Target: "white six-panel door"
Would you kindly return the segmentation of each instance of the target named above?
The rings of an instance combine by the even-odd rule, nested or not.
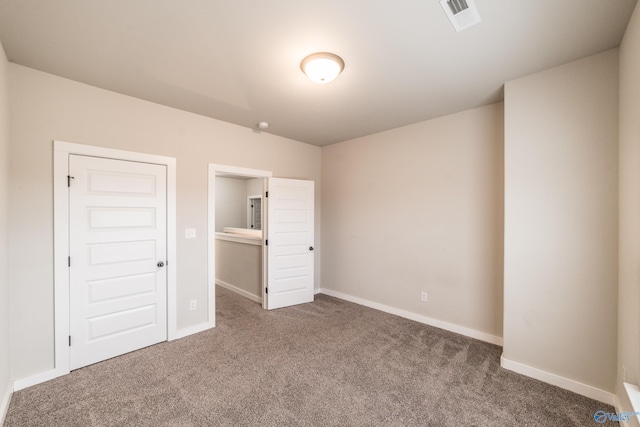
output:
[[[267,249],[267,278],[266,309],[274,309],[313,301],[314,297],[314,181],[309,181],[278,178],[268,178],[268,184]]]
[[[70,368],[74,369],[166,340],[167,335],[166,253],[166,166],[75,155],[70,155],[69,163],[70,259]]]

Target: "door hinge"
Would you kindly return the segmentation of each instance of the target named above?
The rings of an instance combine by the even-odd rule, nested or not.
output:
[[[68,258],[68,267],[72,266],[71,265],[70,255]]]
[[[265,245],[268,246],[268,240],[269,239],[265,240]]]
[[[72,179],[76,179],[72,176],[68,175],[67,178],[68,183],[68,187],[70,187],[70,183]]]
[[[266,193],[265,197],[268,198],[269,197],[269,193],[267,190]]]
[[[269,287],[265,288],[265,293],[268,294],[268,288]]]
[[[69,346],[71,346],[71,336],[68,337]]]

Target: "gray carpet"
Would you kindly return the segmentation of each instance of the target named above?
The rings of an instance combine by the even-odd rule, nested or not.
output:
[[[182,339],[157,345],[75,371],[69,375],[14,393],[4,426],[473,426],[594,426],[593,414],[599,409],[615,412],[610,406],[499,368],[500,347],[461,336],[323,295],[318,295],[314,303],[266,312],[257,304],[218,287],[217,328]]]

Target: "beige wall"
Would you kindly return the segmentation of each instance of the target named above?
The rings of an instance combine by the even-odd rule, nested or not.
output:
[[[248,293],[258,298],[262,298],[262,245],[254,245],[216,239],[216,280],[220,280],[224,282]]]
[[[177,219],[178,329],[206,322],[207,264],[207,184],[208,163],[239,166],[272,171],[274,176],[314,180],[316,184],[316,235],[320,235],[320,148],[208,118],[103,90],[16,65],[9,64],[10,88],[12,92],[10,212],[12,223],[10,233],[11,255],[11,350],[13,379],[20,379],[53,368],[53,312],[52,139],[174,157],[177,161]],[[184,228],[196,227],[197,239],[184,239]],[[320,251],[316,251],[316,286],[319,286]],[[197,311],[188,311],[191,298],[199,301]]]
[[[497,336],[502,337],[502,302],[503,124],[503,105],[496,104],[325,147],[322,151],[323,190],[323,272],[323,288],[343,293]],[[428,291],[428,303],[420,302],[420,291]]]
[[[640,84],[638,78],[640,74],[640,5],[637,5],[633,14],[620,48],[619,151],[619,196],[620,200],[619,245],[618,345],[617,395],[625,411],[633,411],[627,401],[622,384],[625,367],[627,372],[626,381],[636,384],[640,382],[640,297]]]
[[[613,391],[616,366],[618,214],[617,180],[618,168],[618,50],[612,50],[513,81],[505,84],[505,238],[504,309],[504,358],[568,378],[607,391]]]
[[[222,232],[225,227],[247,228],[247,180],[221,177],[216,177],[215,182],[216,213],[215,220],[216,224],[215,227],[217,232]]]
[[[246,181],[247,185],[246,184],[247,197],[254,196],[258,195],[258,196],[263,194],[264,183],[264,179],[251,179]]]
[[[7,68],[8,62],[1,44],[0,45],[0,425],[3,417],[2,405],[10,386],[9,341],[9,282],[8,219],[9,215],[8,208],[9,150],[9,101]]]

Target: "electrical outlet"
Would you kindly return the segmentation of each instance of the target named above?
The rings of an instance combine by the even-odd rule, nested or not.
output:
[[[190,307],[189,305],[190,311],[193,311],[197,309],[197,299],[196,301],[195,299],[190,301]]]
[[[421,301],[423,302],[427,302],[428,298],[428,296],[427,292],[423,291],[421,293]]]
[[[185,230],[185,238],[195,238],[196,236],[196,229],[194,228],[188,228],[186,229]]]

